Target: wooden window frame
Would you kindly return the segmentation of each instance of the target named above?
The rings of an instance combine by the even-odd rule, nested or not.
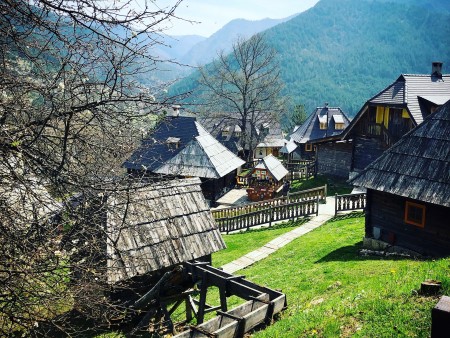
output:
[[[335,123],[335,129],[338,130],[344,130],[345,128],[345,124],[343,123]]]
[[[426,206],[422,204],[414,203],[415,202],[406,201],[405,208],[404,221],[405,223],[414,225],[421,228],[424,228],[425,226]],[[421,210],[422,212],[422,218],[420,223],[415,220],[412,220],[408,218],[408,212],[410,207],[417,208]]]
[[[313,148],[312,145],[312,144],[305,143],[305,151],[310,152],[311,152]]]

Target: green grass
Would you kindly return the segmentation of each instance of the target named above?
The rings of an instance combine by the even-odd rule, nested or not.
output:
[[[427,279],[434,279],[442,281],[445,295],[450,292],[450,258],[433,260],[421,260],[378,257],[362,257],[358,254],[363,236],[364,218],[348,218],[342,220],[330,222],[308,234],[299,238],[270,256],[243,271],[250,281],[276,289],[282,289],[287,295],[288,309],[281,314],[280,320],[263,330],[255,333],[254,337],[403,337],[428,337],[430,333],[431,310],[439,298],[422,296],[417,293],[421,282]],[[230,240],[235,244],[247,245],[247,234],[227,236],[225,240],[230,247]],[[225,252],[221,261],[225,262]],[[245,238],[241,242],[238,237]]]
[[[227,245],[227,249],[217,252],[212,255],[212,262],[214,267],[219,267],[236,259],[262,246],[279,236],[289,231],[293,230],[293,228],[302,224],[308,220],[308,217],[294,222],[285,222],[269,228],[264,228],[240,232],[236,234],[222,235],[223,238]]]
[[[320,175],[304,180],[295,180],[291,182],[290,192],[295,192],[299,191],[306,190],[327,185],[327,196],[334,196],[336,193],[341,194],[349,194],[352,190],[353,186],[347,184],[344,179],[333,178]]]

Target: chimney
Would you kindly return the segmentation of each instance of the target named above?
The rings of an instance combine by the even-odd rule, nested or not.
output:
[[[174,117],[178,117],[180,113],[180,110],[181,106],[179,105],[172,105],[173,113],[172,111],[172,116]]]
[[[441,62],[432,62],[432,75],[436,76],[437,77],[442,79],[442,67],[443,63]]]

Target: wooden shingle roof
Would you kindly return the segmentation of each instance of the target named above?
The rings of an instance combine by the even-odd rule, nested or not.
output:
[[[176,155],[154,171],[155,173],[164,174],[168,174],[186,176],[193,176],[205,178],[212,178],[217,179],[226,175],[246,163],[234,154],[218,141],[209,134],[204,134],[194,138],[187,146]]]
[[[342,119],[344,124],[344,129],[349,125],[350,121],[340,107],[317,107],[302,125],[289,135],[290,140],[302,144],[307,142],[340,135],[344,130],[335,128],[336,119]],[[320,121],[327,123],[327,129],[320,129]]]
[[[265,157],[264,158],[259,160],[259,162],[255,167],[255,169],[267,169],[278,182],[288,174],[288,171],[278,159],[271,154],[270,154]]]
[[[108,198],[107,231],[107,251],[108,255],[107,266],[107,277],[109,284],[172,266],[187,261],[199,258],[225,248],[224,244],[217,226],[201,191],[199,178],[174,180],[143,187],[131,192],[118,192]]]
[[[393,146],[357,176],[349,182],[355,185],[426,202],[450,207],[450,100],[436,112],[431,115],[420,125],[404,136]]]
[[[193,138],[207,132],[196,121],[195,117],[177,116],[168,116],[163,119],[155,128],[147,138],[143,140],[141,145],[130,157],[123,165],[126,169],[143,170],[147,170],[152,172],[183,149]],[[168,147],[168,140],[173,140],[178,138],[179,142],[178,147]]]
[[[420,106],[419,97],[426,97],[432,102],[437,101],[442,104],[450,99],[450,75],[437,76],[433,74],[428,75],[424,74],[402,74],[395,82],[368,101],[373,104],[397,105],[408,109],[417,125],[421,123],[426,116],[427,112],[423,111]]]

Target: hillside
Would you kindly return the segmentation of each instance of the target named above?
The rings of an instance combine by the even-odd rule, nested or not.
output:
[[[180,62],[195,66],[204,64],[211,61],[217,54],[217,51],[222,50],[230,50],[233,41],[239,36],[246,38],[275,26],[290,19],[291,18],[279,19],[266,19],[253,21],[242,19],[234,19],[208,38],[194,45],[185,55],[180,58]]]
[[[291,98],[292,103],[304,103],[308,112],[325,102],[341,107],[353,117],[365,101],[391,83],[402,73],[429,73],[431,69],[431,62],[436,60],[444,62],[444,71],[450,67],[450,14],[445,10],[439,12],[432,9],[440,4],[439,0],[431,1],[436,6],[408,6],[399,0],[395,3],[380,1],[343,0],[322,0],[313,8],[293,18],[266,31],[268,43],[278,51],[282,77],[286,85],[285,94]],[[196,73],[172,87],[171,92],[182,92],[196,87]],[[419,5],[423,4],[424,0],[416,0]]]

